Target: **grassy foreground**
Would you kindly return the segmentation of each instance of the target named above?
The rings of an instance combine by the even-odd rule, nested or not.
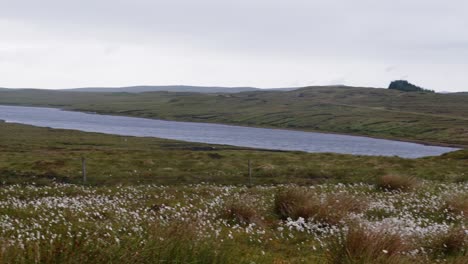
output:
[[[468,173],[468,150],[463,150],[436,157],[414,159],[292,152],[277,152],[148,138],[128,137],[0,123],[0,263],[332,263],[467,263]],[[88,161],[88,184],[82,185],[80,159],[83,155]],[[247,162],[250,158],[253,165],[253,187],[248,188]]]
[[[468,178],[468,150],[463,150],[436,157],[429,157],[417,159],[407,159],[396,157],[380,157],[333,154],[312,154],[300,152],[279,152],[191,143],[153,138],[139,138],[43,128],[7,123],[0,123],[0,184],[31,183],[46,185],[52,182],[71,183],[81,183],[81,157],[87,157],[88,185],[147,184],[182,184],[193,183],[248,184],[248,159],[252,161],[253,184],[273,184],[286,183],[309,184],[329,182],[353,183],[357,182],[374,183],[379,176],[392,174],[444,182],[466,182]]]
[[[253,126],[342,133],[395,139],[464,146],[468,148],[468,97],[465,93],[445,94],[406,92],[384,89],[334,86],[336,87],[310,87],[287,92],[269,91],[260,91],[229,94],[210,94],[155,92],[135,94],[125,93],[105,93],[34,90],[0,90],[0,104],[45,106],[109,114],[134,116],[161,119],[202,122],[223,123]]]
[[[420,183],[416,189],[407,192],[382,190],[373,185],[359,184],[316,185],[311,187],[283,186],[260,186],[249,188],[240,186],[190,185],[176,187],[149,185],[121,187],[89,187],[61,184],[43,187],[14,185],[0,189],[0,262],[6,263],[259,263],[468,263],[467,202],[468,184],[448,184]]]

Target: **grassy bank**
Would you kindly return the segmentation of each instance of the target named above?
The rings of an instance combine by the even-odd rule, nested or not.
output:
[[[407,93],[393,90],[350,87],[310,87],[293,91],[283,92],[270,91],[248,92],[232,94],[210,94],[158,92],[137,94],[119,93],[67,92],[60,91],[28,90],[18,91],[12,90],[0,91],[0,104],[44,106],[56,107],[74,110],[162,119],[188,121],[221,123],[264,127],[268,127],[350,134],[451,145],[468,146],[468,95],[458,94]]]
[[[468,151],[464,150],[446,154],[439,157],[429,157],[417,159],[405,159],[397,157],[383,157],[359,156],[321,153],[317,154],[298,152],[280,152],[256,150],[226,146],[219,146],[150,138],[127,137],[65,130],[52,129],[5,123],[0,123],[0,182],[7,184],[29,182],[45,184],[55,181],[66,183],[81,183],[81,157],[85,157],[87,161],[88,185],[140,184],[183,184],[204,182],[226,184],[248,184],[248,159],[252,161],[253,184],[266,184],[289,183],[307,184],[329,182],[337,182],[348,183],[361,182],[374,183],[377,177],[387,174],[393,174],[446,182],[465,182],[468,178]]]

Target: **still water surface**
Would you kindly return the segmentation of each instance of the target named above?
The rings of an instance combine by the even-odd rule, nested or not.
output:
[[[80,112],[68,111],[52,108],[23,107],[13,106],[0,106],[0,119],[8,122],[26,124],[35,126],[77,130],[129,136],[154,137],[194,142],[231,145],[235,146],[279,150],[314,152],[328,152],[363,155],[392,156],[397,156],[409,158],[415,158],[427,156],[436,156],[448,152],[456,150],[455,148],[433,146],[404,142],[355,136],[340,135],[275,129],[268,129],[205,123],[166,121],[141,118],[93,114]]]

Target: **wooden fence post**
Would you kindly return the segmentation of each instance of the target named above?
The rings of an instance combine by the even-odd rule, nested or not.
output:
[[[248,170],[249,182],[249,186],[252,186],[252,170],[251,161],[249,158],[248,163]]]
[[[86,161],[85,157],[83,157],[81,158],[82,164],[82,175],[83,183],[86,184],[86,179],[87,181],[86,174]]]

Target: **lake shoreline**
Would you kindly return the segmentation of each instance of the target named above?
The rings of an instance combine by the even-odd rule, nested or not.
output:
[[[126,136],[151,137],[209,144],[234,146],[255,149],[262,149],[286,151],[301,151],[311,153],[335,153],[370,156],[398,156],[404,158],[416,158],[434,156],[438,156],[448,152],[459,150],[458,148],[431,146],[410,142],[386,139],[379,139],[363,136],[344,135],[329,133],[313,132],[271,128],[263,128],[201,122],[174,121],[137,117],[131,117],[120,115],[81,111],[46,107],[2,106],[4,115],[0,116],[11,123],[16,123],[53,128],[77,130],[87,132],[94,132]]]
[[[272,126],[249,126],[236,123],[218,123],[199,121],[192,121],[173,119],[168,119],[144,117],[128,115],[119,114],[114,112],[106,112],[102,111],[98,112],[94,111],[87,111],[79,109],[56,108],[52,107],[50,108],[58,109],[66,111],[72,111],[86,113],[91,114],[106,115],[119,116],[141,118],[146,119],[168,121],[194,123],[217,124],[222,125],[243,127],[250,128],[262,128],[280,130],[294,131],[305,132],[311,132],[316,133],[333,135],[352,136],[362,137],[374,139],[380,139],[411,143],[421,144],[427,146],[433,146],[466,149],[468,148],[468,145],[456,144],[445,143],[428,141],[420,140],[405,139],[389,137],[381,137],[358,134],[350,133],[342,133],[327,131],[309,129],[311,130],[301,129],[283,128]]]
[[[274,126],[249,126],[237,123],[210,122],[202,121],[204,120],[193,121],[177,119],[173,119],[155,118],[121,114],[115,112],[97,111],[90,111],[82,109],[76,108],[70,108],[58,106],[56,107],[52,106],[15,104],[0,104],[0,106],[7,106],[30,107],[46,108],[57,109],[64,111],[70,111],[91,114],[115,116],[139,118],[154,120],[167,121],[179,122],[194,123],[199,123],[242,127],[249,128],[262,128],[278,130],[282,130],[304,132],[309,132],[333,135],[352,136],[368,138],[373,139],[379,139],[403,142],[408,143],[413,143],[420,144],[426,146],[445,147],[463,149],[468,149],[468,145],[460,144],[447,143],[431,141],[411,139],[402,138],[394,137],[376,136],[366,135],[354,133],[343,133],[328,131],[309,129],[282,128]]]
[[[395,141],[405,143],[412,143],[430,147],[439,147],[456,148],[451,152],[463,149],[467,149],[468,146],[457,144],[453,144],[427,141],[410,139],[406,139],[387,137],[379,137],[359,134],[349,133],[327,132],[316,130],[305,130],[286,128],[282,128],[271,126],[250,126],[234,123],[221,123],[205,122],[202,120],[196,122],[184,120],[166,119],[136,116],[121,114],[113,112],[97,111],[88,111],[81,109],[62,107],[40,106],[16,104],[0,104],[0,106],[26,107],[52,109],[63,111],[66,111],[104,116],[108,116],[123,117],[143,119],[157,121],[162,121],[186,123],[197,124],[202,124],[221,125],[233,127],[248,128],[266,129],[280,131],[286,131],[311,133],[327,135],[332,135],[356,137],[381,140]],[[300,150],[295,150],[273,149],[265,148],[247,147],[248,148],[271,151],[302,151]],[[205,142],[198,142],[201,143],[219,145],[223,145],[239,147],[245,147],[247,146],[237,146],[230,144],[209,143]],[[180,141],[193,142],[187,140],[171,139]],[[0,119],[0,122],[5,122],[5,120]],[[361,154],[350,154],[353,155],[363,155]],[[71,129],[74,130],[82,131],[78,129]],[[104,133],[108,135],[113,133]],[[156,136],[150,136],[152,137],[159,138]],[[324,154],[328,152],[320,152]],[[333,154],[337,152],[329,152]],[[135,136],[138,137],[145,137],[143,136]],[[126,136],[132,136],[131,134]]]

